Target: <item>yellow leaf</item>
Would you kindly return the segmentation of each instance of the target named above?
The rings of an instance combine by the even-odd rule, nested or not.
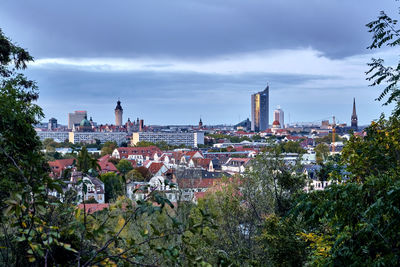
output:
[[[124,218],[121,217],[118,221],[118,227],[121,227],[119,228],[123,227],[123,226],[125,222]]]

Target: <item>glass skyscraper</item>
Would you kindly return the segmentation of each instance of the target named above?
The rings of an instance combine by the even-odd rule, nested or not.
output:
[[[256,132],[263,131],[269,128],[269,87],[268,84],[264,91],[263,91],[256,93],[251,96],[251,109],[252,117],[251,126],[251,130]]]

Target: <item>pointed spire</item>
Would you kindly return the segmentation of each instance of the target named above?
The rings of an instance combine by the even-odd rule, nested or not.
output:
[[[265,89],[263,90],[265,91],[269,91],[269,83],[267,83],[267,85]]]
[[[123,110],[121,104],[120,100],[117,101],[117,105],[115,109],[116,110]]]
[[[358,118],[356,113],[356,109],[355,98],[353,98],[353,109],[351,119],[351,127],[356,130],[357,130],[358,126]]]

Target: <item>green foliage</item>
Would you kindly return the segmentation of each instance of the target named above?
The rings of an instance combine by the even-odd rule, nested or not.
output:
[[[123,183],[120,178],[115,173],[111,172],[103,174],[100,176],[100,180],[104,183],[105,187],[105,202],[108,203],[115,201],[118,197],[118,196],[122,196],[124,192],[123,190],[124,186]]]
[[[327,135],[322,137],[316,138],[314,140],[316,144],[322,144],[320,143],[330,144],[332,141],[332,133],[330,133]],[[346,142],[346,140],[345,138],[341,138],[338,134],[335,134],[335,142]]]
[[[291,217],[282,218],[272,214],[265,218],[261,233],[257,238],[265,254],[268,254],[268,256],[271,266],[303,266],[307,259],[307,255],[306,251],[307,243],[300,237],[298,233],[301,232],[304,227],[304,222],[295,219]]]
[[[106,141],[108,142],[105,142],[101,150],[101,156],[110,155],[111,155],[113,151],[117,148],[117,146],[116,142]]]
[[[127,193],[127,181],[126,176],[129,171],[133,170],[133,167],[131,162],[125,159],[121,159],[117,165],[116,166],[116,167],[121,175],[124,184],[125,194]]]
[[[365,137],[352,136],[348,144],[344,148],[342,152],[343,164],[347,165],[347,169],[352,175],[352,179],[361,180],[371,175],[379,175],[390,171],[399,167],[400,161],[400,120],[396,117],[392,117],[387,120],[386,121],[383,116],[376,122],[372,122],[370,126],[365,129],[366,135]]]
[[[155,143],[154,143],[147,141],[140,141],[136,143],[135,147],[144,147],[155,146]]]
[[[184,225],[178,221],[170,201],[156,191],[152,191],[145,199],[135,202],[125,199],[119,199],[107,209],[93,213],[87,211],[87,204],[83,202],[83,209],[76,207],[76,192],[70,190],[64,195],[61,189],[61,181],[52,180],[48,174],[50,170],[41,151],[42,145],[33,127],[43,115],[41,109],[33,103],[38,97],[36,85],[15,71],[26,67],[26,62],[33,60],[26,51],[14,45],[0,31],[0,193],[0,206],[2,211],[0,215],[0,266],[94,266],[107,265],[130,266],[141,265],[145,266],[156,265],[172,266],[176,265],[197,266],[207,266],[207,263],[196,255],[187,251],[197,251],[186,236],[190,233],[198,234],[210,223],[205,213],[200,219],[200,223]],[[84,172],[89,172],[90,168],[95,168],[96,161],[89,156],[84,146],[78,157],[78,168]],[[61,194],[63,202],[54,197],[49,197],[49,192]]]
[[[61,190],[58,183],[49,178],[48,174],[49,168],[41,152],[42,145],[32,126],[43,116],[42,109],[33,103],[38,97],[37,88],[34,82],[29,80],[17,71],[26,67],[26,63],[33,60],[28,52],[17,46],[7,39],[0,30],[0,173],[0,206],[2,210],[0,217],[1,227],[0,242],[0,260],[2,265],[11,266],[26,266],[37,257],[43,257],[46,250],[49,246],[50,239],[59,245],[58,236],[51,221],[47,222],[44,219],[47,205],[55,204],[52,199],[47,197],[47,190]]]
[[[266,148],[266,152],[267,151],[275,153],[295,153],[302,154],[306,152],[302,147],[301,148],[300,142],[290,141],[286,142],[282,142],[277,145],[274,145]]]
[[[328,157],[329,155],[330,150],[328,145],[324,143],[319,143],[315,148],[314,150],[316,154],[316,162],[319,164],[323,163]]]
[[[331,244],[323,255],[314,253],[311,262],[318,262],[327,265],[335,264],[343,266],[352,265],[379,265],[394,266],[400,263],[399,245],[397,240],[400,238],[399,219],[400,184],[397,173],[383,175],[367,177],[363,183],[347,183],[332,186],[323,191],[317,191],[304,196],[296,210],[302,213],[302,217],[306,219],[306,233],[316,234],[322,238],[321,244]],[[322,247],[314,242],[313,251],[317,252]]]
[[[400,125],[398,117],[392,117],[387,120],[382,116],[379,121],[373,123],[365,129],[366,133],[365,137],[352,136],[342,151],[341,161],[350,173],[350,179],[338,184],[334,184],[322,191],[316,191],[302,196],[293,212],[297,218],[304,218],[306,226],[301,235],[310,245],[309,263],[315,265],[338,265],[342,266],[353,265],[397,266],[400,262],[400,246],[398,242],[400,230],[398,224],[400,212],[400,182],[399,178],[400,163],[399,159],[400,151],[399,141]],[[328,161],[328,164],[323,167],[318,175],[323,179],[337,176],[339,163]]]
[[[292,224],[291,220],[282,218],[295,203],[296,196],[300,194],[305,184],[305,176],[296,172],[298,166],[290,166],[285,164],[279,154],[260,154],[252,163],[252,169],[248,171],[242,176],[227,179],[222,182],[222,190],[212,194],[208,194],[205,199],[199,201],[198,208],[210,214],[216,227],[205,229],[206,236],[201,238],[194,235],[193,239],[202,244],[199,249],[199,253],[205,257],[207,261],[215,265],[223,263],[227,265],[252,265],[256,266],[278,264],[284,262],[300,265],[304,262],[306,244],[296,233],[301,230],[300,223]]]
[[[123,159],[122,158],[116,166],[116,167],[122,175],[126,175],[127,173],[133,169],[132,163],[130,161]]]
[[[132,169],[134,170],[129,171],[126,176],[126,179],[131,181],[135,181],[139,182],[147,180],[143,176],[137,169]]]
[[[96,159],[90,156],[86,147],[84,145],[77,156],[77,167],[78,171],[80,171],[84,174],[92,174],[92,176],[97,176],[97,172],[101,169]]]
[[[151,173],[150,172],[146,167],[143,166],[135,168],[136,171],[140,173],[140,174],[144,179],[144,180],[148,181],[151,177]]]
[[[393,111],[396,116],[400,115],[400,107],[399,103],[400,99],[400,91],[398,88],[397,84],[400,78],[400,63],[399,61],[395,67],[391,66],[386,66],[384,60],[379,58],[372,58],[372,61],[368,64],[370,68],[366,75],[370,75],[366,80],[372,81],[371,86],[379,85],[383,83],[387,84],[384,90],[379,96],[377,100],[381,101],[388,96],[388,98],[384,104],[385,105],[392,103],[396,104],[394,111]],[[382,46],[395,47],[400,45],[400,33],[397,25],[397,21],[389,17],[385,12],[381,11],[380,16],[375,20],[366,25],[371,33],[373,34],[373,40],[371,44],[368,48],[373,49],[381,48]]]

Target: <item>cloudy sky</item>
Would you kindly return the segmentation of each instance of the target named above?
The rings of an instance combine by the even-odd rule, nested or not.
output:
[[[399,50],[392,49],[366,50],[372,39],[364,25],[376,18],[381,9],[396,17],[398,10],[395,0],[279,0],[170,0],[123,1],[89,0],[56,1],[52,0],[24,1],[4,0],[0,9],[0,27],[7,36],[30,52],[35,58],[35,62],[28,67],[27,76],[37,81],[40,91],[39,103],[43,108],[47,118],[56,117],[62,124],[67,124],[67,113],[76,110],[86,110],[98,123],[114,123],[114,108],[119,97],[124,109],[124,121],[128,118],[143,118],[146,124],[196,124],[201,116],[205,124],[233,124],[250,116],[250,94],[264,89],[269,82],[270,90],[270,122],[274,108],[279,104],[285,112],[285,122],[316,122],[335,115],[339,122],[350,122],[353,97],[356,98],[359,124],[366,124],[379,117],[381,112],[390,113],[391,107],[383,107],[375,99],[383,88],[369,87],[365,78],[366,64],[373,57],[382,57],[389,63],[398,60]]]

